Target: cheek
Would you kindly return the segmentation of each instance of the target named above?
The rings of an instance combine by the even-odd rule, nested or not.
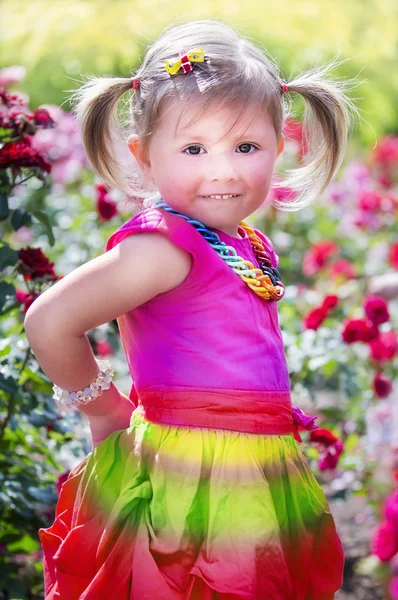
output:
[[[272,178],[273,166],[273,162],[269,157],[265,160],[263,158],[253,162],[250,167],[249,174],[250,181],[252,187],[261,188],[266,188],[270,183]]]
[[[198,170],[194,168],[193,162],[190,162],[175,156],[170,159],[163,156],[161,161],[157,161],[153,172],[154,178],[159,191],[162,197],[176,199],[180,197],[184,198],[187,193],[193,192],[197,188],[198,176]]]
[[[181,191],[195,189],[200,178],[199,170],[193,161],[186,160],[185,157],[180,158],[178,157],[168,164],[168,170],[167,177],[173,185],[178,186]]]

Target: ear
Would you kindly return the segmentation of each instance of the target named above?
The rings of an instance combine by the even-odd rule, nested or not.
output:
[[[140,138],[132,135],[128,139],[128,146],[130,150],[134,156],[146,180],[152,181],[151,167],[149,159],[148,154]]]
[[[279,156],[279,155],[284,149],[285,140],[285,136],[282,134],[278,144],[277,151],[277,156]]]

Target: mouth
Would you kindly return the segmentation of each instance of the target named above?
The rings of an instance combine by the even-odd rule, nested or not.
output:
[[[217,194],[215,195],[209,195],[203,196],[204,198],[219,199],[229,199],[238,197],[240,195],[234,194]]]

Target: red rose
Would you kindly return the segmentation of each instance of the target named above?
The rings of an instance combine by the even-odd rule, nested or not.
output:
[[[51,173],[51,166],[39,152],[31,147],[31,140],[26,136],[25,138],[12,142],[6,143],[0,150],[0,168],[5,169],[5,168],[34,167],[38,167],[48,173]]]
[[[376,338],[371,341],[369,345],[370,351],[370,355],[374,360],[379,361],[389,360],[393,358],[397,352],[398,348],[398,344],[397,333],[394,331],[390,331],[385,333],[380,333]]]
[[[27,311],[31,305],[39,296],[39,294],[35,293],[31,293],[33,294],[28,294],[27,298],[25,299],[24,306],[24,313],[26,314]]]
[[[320,269],[324,267],[329,257],[337,252],[339,248],[333,241],[323,241],[314,244],[308,252],[304,255],[303,264],[303,273],[307,276],[311,276],[317,273]]]
[[[377,337],[378,333],[377,326],[373,323],[371,321],[360,318],[361,319],[349,319],[343,323],[343,328],[342,335],[344,342],[349,344],[360,341],[365,342],[369,342],[373,339]]]
[[[37,108],[39,109],[34,110],[33,115],[34,121],[37,127],[45,129],[51,128],[55,126],[55,123],[46,109],[42,108]]]
[[[305,329],[310,329],[317,330],[327,316],[327,312],[324,308],[320,307],[321,308],[316,308],[311,310],[304,318],[303,324]]]
[[[117,203],[110,198],[109,194],[109,188],[104,184],[100,183],[95,186],[97,198],[97,210],[102,220],[110,220],[114,215],[118,213],[117,207]]]
[[[109,190],[108,186],[107,186],[104,184],[100,183],[95,186],[95,189],[97,193],[97,199],[103,198],[104,196],[108,194]]]
[[[11,107],[15,106],[20,107],[26,107],[27,103],[25,99],[16,95],[13,95],[8,92],[5,87],[1,86],[0,89],[0,99],[5,106],[7,107]]]
[[[48,259],[39,248],[26,247],[19,250],[19,259],[22,273],[27,277],[24,278],[35,279],[43,278],[50,279],[58,279],[53,269],[54,263],[50,263]]]
[[[392,390],[392,383],[382,372],[377,372],[373,379],[373,388],[375,393],[379,398],[383,398],[388,397]]]
[[[388,256],[389,264],[394,268],[398,270],[398,242],[395,242],[390,246]]]
[[[310,432],[309,441],[321,444],[327,447],[333,445],[339,438],[334,435],[331,431],[325,428],[320,428]]]
[[[25,315],[27,311],[30,306],[39,296],[39,294],[35,292],[30,293],[26,293],[21,290],[17,290],[16,293],[16,300],[19,302],[24,304],[24,313]]]
[[[114,215],[118,213],[117,206],[116,202],[108,200],[102,198],[97,201],[97,209],[100,216],[103,220],[110,220]]]
[[[322,453],[318,464],[318,468],[322,471],[335,469],[338,463],[338,460],[343,450],[343,446],[342,441],[338,439],[335,443],[329,446],[323,455]]]
[[[330,265],[328,272],[331,277],[335,279],[342,277],[348,280],[350,279],[354,279],[358,276],[355,269],[351,262],[345,259],[339,259]]]
[[[322,308],[328,311],[332,309],[337,306],[339,299],[337,295],[326,295],[324,299],[322,304],[321,307]]]
[[[310,432],[309,441],[322,445],[324,447],[324,451],[320,452],[318,466],[319,470],[327,470],[336,468],[340,456],[343,451],[343,442],[329,430],[325,428],[320,428]]]
[[[375,325],[379,325],[389,320],[390,318],[387,302],[383,297],[375,295],[366,297],[364,304],[364,309],[365,313],[369,320],[373,322]]]
[[[96,347],[96,353],[100,356],[104,356],[111,355],[113,354],[113,350],[111,346],[108,341],[104,340],[97,342]]]

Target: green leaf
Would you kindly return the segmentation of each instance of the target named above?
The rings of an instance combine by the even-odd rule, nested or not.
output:
[[[5,192],[10,189],[10,181],[6,170],[1,170],[0,173],[0,191]]]
[[[325,377],[329,377],[331,376],[337,371],[338,365],[337,361],[334,359],[329,359],[321,368],[322,372]]]
[[[44,211],[40,210],[37,210],[33,212],[32,211],[32,215],[38,219],[44,226],[47,234],[50,246],[54,246],[55,240],[51,225],[50,220],[48,216]]]
[[[18,579],[8,580],[7,587],[7,591],[9,595],[10,600],[23,600],[23,598],[26,598],[27,588],[26,584],[22,580]]]
[[[37,540],[26,534],[17,540],[7,544],[7,550],[14,553],[29,553],[34,551],[39,548],[39,544]]]
[[[48,506],[50,506],[54,501],[56,497],[55,491],[53,487],[41,488],[30,486],[28,486],[27,493],[36,500]]]
[[[0,282],[0,310],[1,312],[7,300],[11,297],[15,297],[16,290],[13,284],[9,283],[2,281],[4,282]]]
[[[30,213],[18,208],[19,209],[16,209],[12,212],[11,221],[12,226],[14,229],[16,231],[23,226],[29,225],[32,221],[32,218]]]
[[[13,131],[11,128],[1,127],[0,128],[0,138],[4,141],[3,137],[4,138],[8,138],[12,135]]]
[[[21,536],[20,532],[13,530],[15,531],[1,532],[0,535],[0,543],[6,545],[13,543],[19,540]]]
[[[0,221],[7,219],[9,215],[9,211],[8,198],[6,194],[4,192],[0,192]]]
[[[6,379],[0,371],[0,389],[4,391],[8,394],[18,393],[17,392],[19,388],[17,382],[11,377],[7,377]]]
[[[36,427],[40,427],[45,426],[52,422],[53,418],[48,418],[47,416],[36,411],[33,411],[29,416],[29,422]]]
[[[11,343],[9,339],[5,338],[6,339],[0,340],[0,358],[9,354],[11,350]]]
[[[14,250],[6,245],[0,246],[0,271],[4,270],[8,266],[14,266],[18,261],[19,256],[17,251]]]

